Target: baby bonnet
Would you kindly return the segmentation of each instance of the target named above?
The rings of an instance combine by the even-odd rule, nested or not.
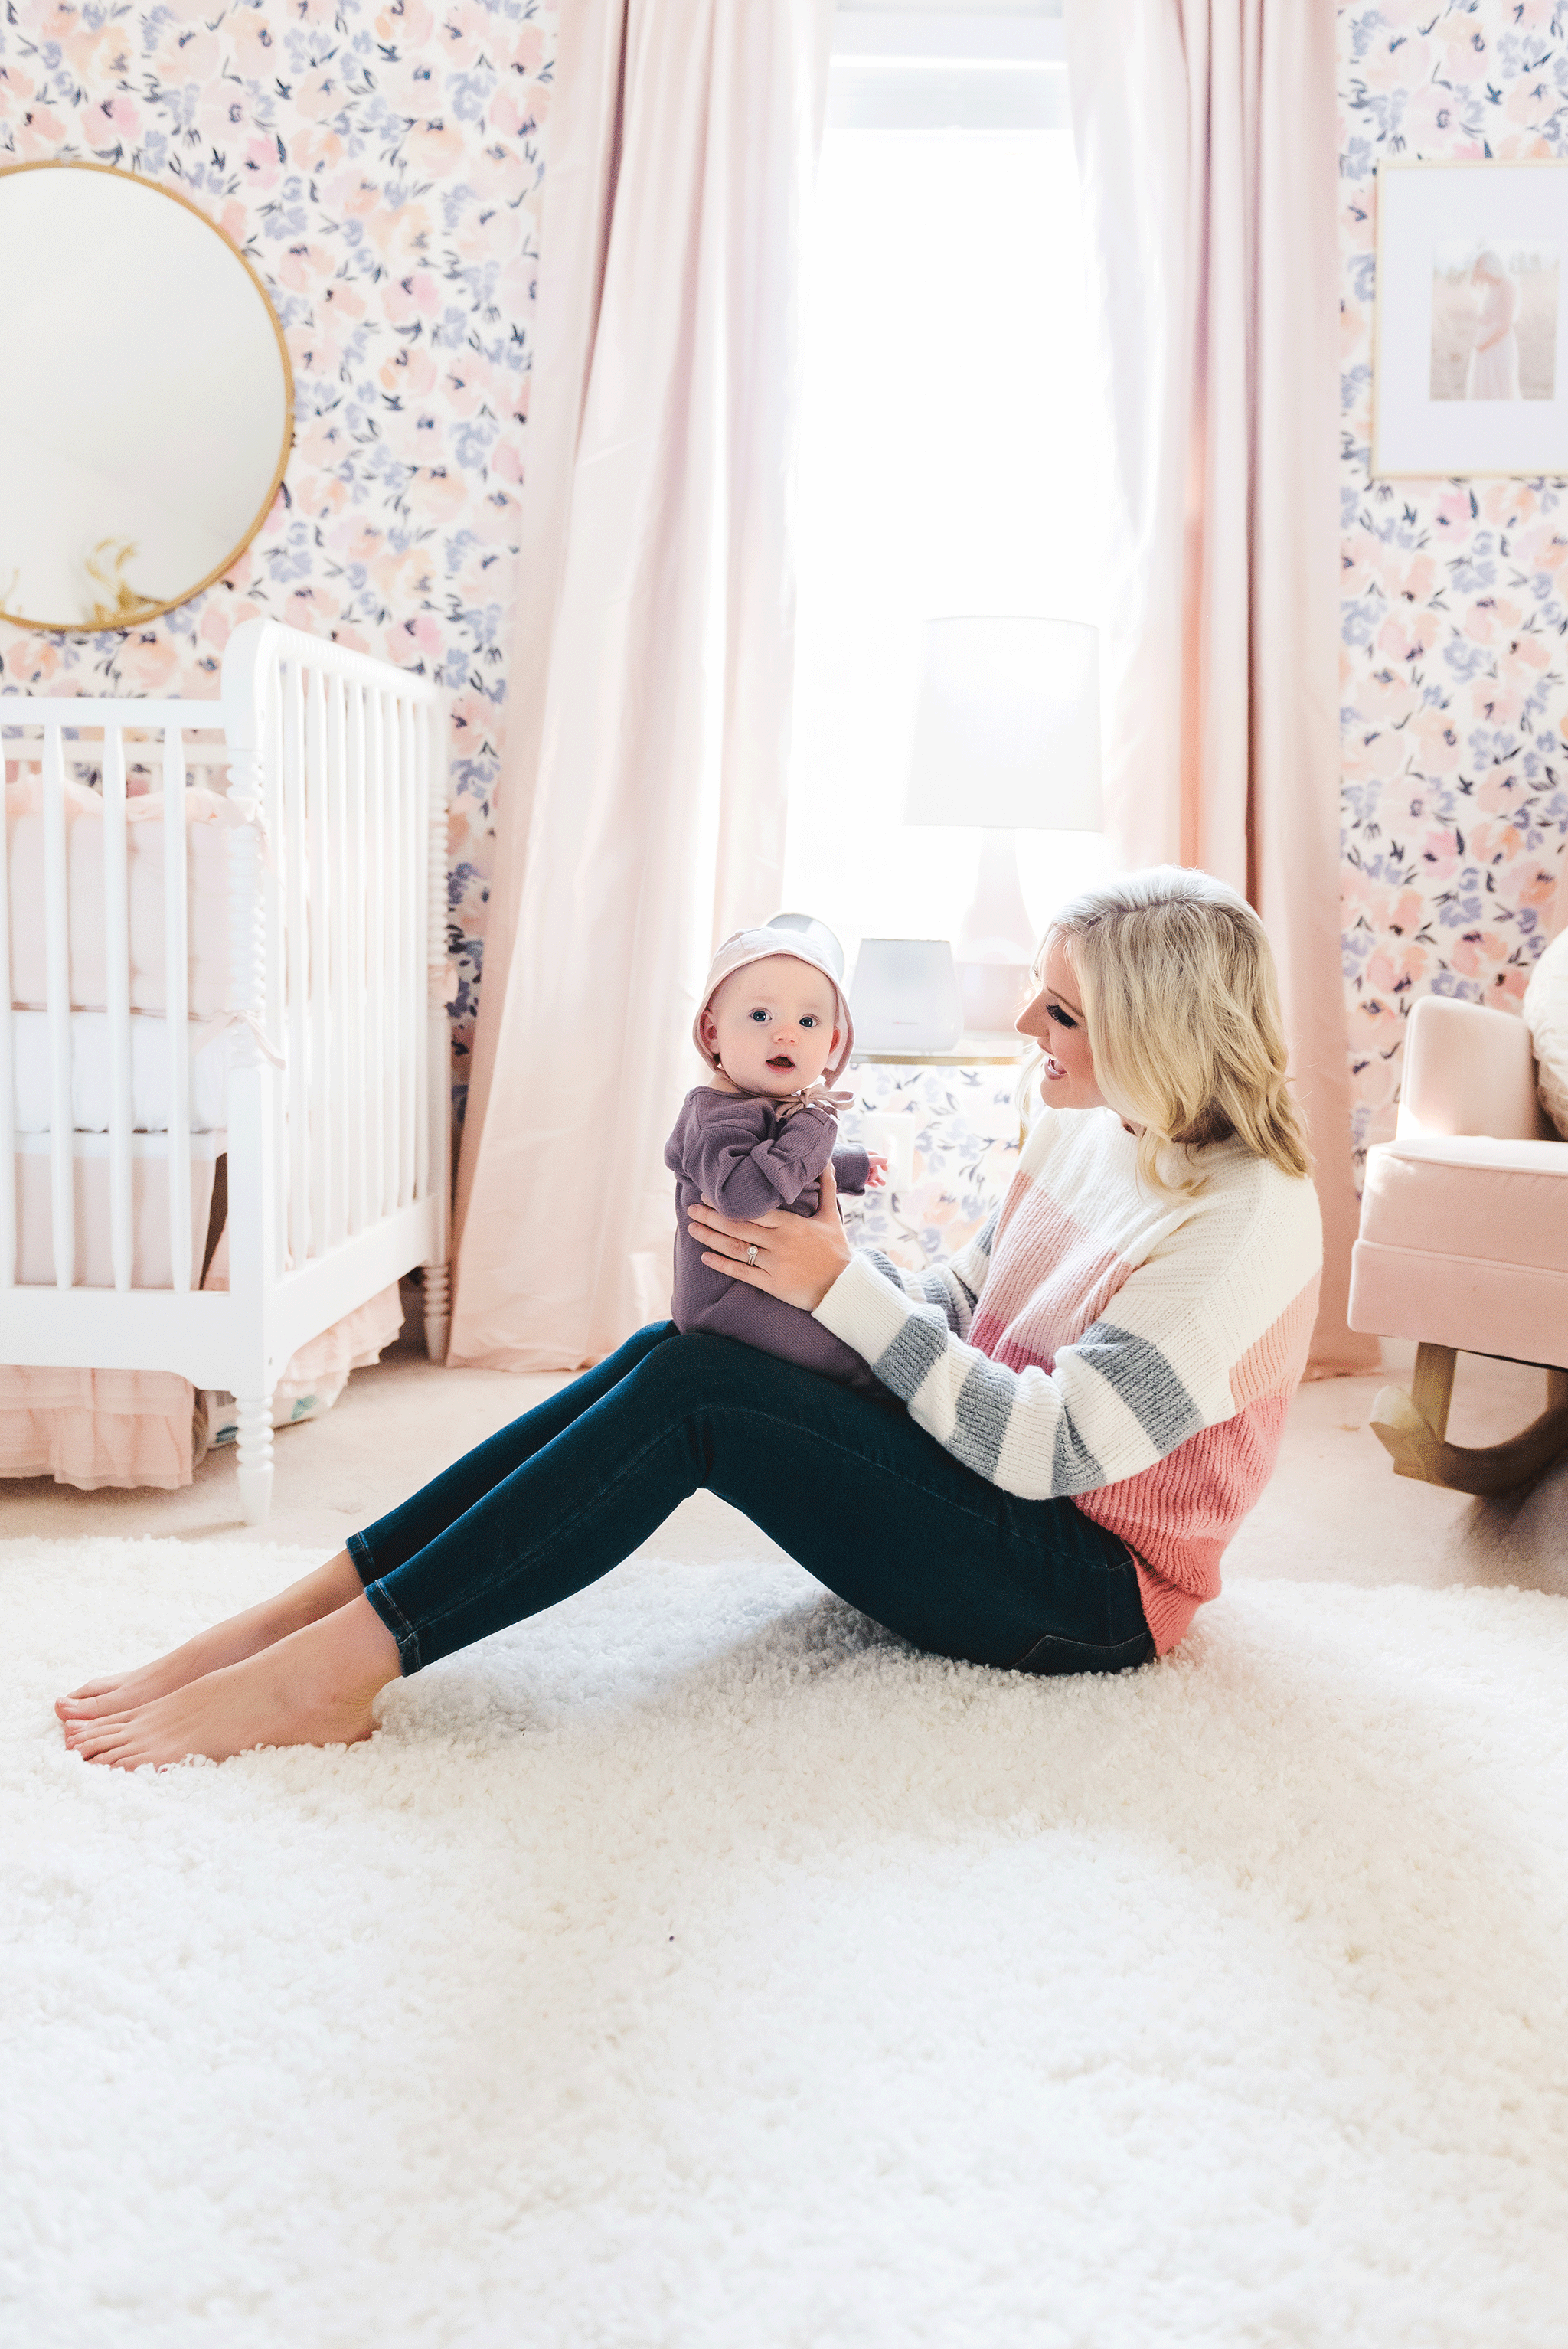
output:
[[[692,1032],[698,1053],[710,1067],[718,1064],[703,1041],[700,1023],[718,988],[727,978],[748,966],[774,957],[787,956],[807,964],[826,978],[833,990],[836,1008],[835,1024],[841,1039],[839,1051],[824,1071],[823,1081],[830,1086],[836,1082],[848,1064],[853,1049],[853,1025],[846,996],[834,971],[808,938],[796,932],[761,926],[736,932],[719,947],[709,968]]]

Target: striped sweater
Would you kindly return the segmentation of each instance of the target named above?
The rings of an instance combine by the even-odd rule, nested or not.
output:
[[[1112,1112],[1045,1109],[1027,1140],[1006,1198],[966,1250],[914,1274],[870,1251],[856,1256],[816,1309],[816,1318],[857,1351],[944,1448],[987,1480],[1026,1498],[1069,1495],[1084,1513],[1122,1537],[1135,1556],[1147,1621],[1161,1653],[1182,1639],[1199,1605],[1218,1593],[1220,1556],[1274,1469],[1289,1399],[1303,1374],[1322,1263],[1316,1192],[1232,1143],[1204,1152],[1205,1189],[1193,1200],[1161,1197],[1138,1182],[1135,1141]]]

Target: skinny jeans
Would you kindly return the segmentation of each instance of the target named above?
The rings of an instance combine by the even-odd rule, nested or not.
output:
[[[1026,1500],[1002,1490],[954,1459],[892,1397],[853,1390],[731,1338],[677,1332],[668,1321],[639,1330],[616,1353],[469,1452],[347,1544],[371,1604],[396,1639],[405,1675],[573,1595],[628,1557],[688,1495],[704,1487],[731,1504],[840,1598],[921,1649],[966,1661],[1042,1673],[1121,1671],[1154,1657],[1130,1551],[1065,1499]]]

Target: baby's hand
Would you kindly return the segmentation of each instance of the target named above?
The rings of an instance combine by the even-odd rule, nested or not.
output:
[[[890,1161],[886,1155],[873,1153],[868,1154],[869,1163],[866,1181],[868,1188],[882,1187],[886,1183]]]

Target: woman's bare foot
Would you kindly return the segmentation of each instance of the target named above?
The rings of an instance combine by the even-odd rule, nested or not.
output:
[[[230,1665],[238,1663],[361,1597],[364,1587],[346,1549],[310,1576],[270,1599],[206,1630],[167,1655],[136,1671],[92,1681],[56,1702],[57,1716],[68,1724],[119,1715]]]
[[[177,1763],[196,1754],[218,1761],[258,1746],[353,1744],[372,1734],[374,1698],[401,1670],[397,1642],[364,1596],[320,1620],[284,1637],[260,1652],[134,1707],[101,1718],[68,1723],[65,1743],[88,1761],[125,1768]]]

